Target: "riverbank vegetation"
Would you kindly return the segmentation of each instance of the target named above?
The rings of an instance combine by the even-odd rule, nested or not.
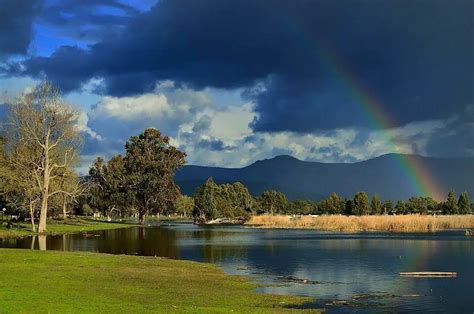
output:
[[[210,178],[202,186],[198,188],[194,196],[195,204],[195,208],[193,212],[196,221],[201,223],[218,218],[235,218],[245,220],[249,218],[252,209],[253,199],[247,188],[241,183],[226,184],[218,185]]]
[[[391,200],[382,201],[376,194],[370,198],[366,192],[357,192],[354,197],[349,199],[341,197],[335,193],[319,201],[307,200],[303,199],[291,201],[281,192],[272,190],[266,191],[254,199],[243,184],[239,183],[218,185],[212,179],[208,179],[197,191],[194,196],[195,204],[194,216],[199,221],[203,221],[226,217],[231,218],[242,217],[246,219],[251,218],[250,223],[259,224],[260,218],[262,222],[270,221],[262,225],[273,225],[278,226],[281,219],[285,221],[282,225],[288,227],[300,224],[304,227],[307,223],[321,225],[323,230],[368,230],[407,231],[414,230],[425,231],[451,228],[464,228],[461,215],[468,215],[472,213],[473,206],[470,202],[468,192],[462,192],[457,200],[454,191],[449,191],[446,202],[438,202],[429,197],[412,197],[407,200],[398,200],[395,205]],[[310,215],[325,216],[314,222],[311,217],[300,220],[291,220],[280,215]],[[431,220],[426,216],[435,216],[433,215],[445,217],[435,220]],[[405,227],[401,226],[412,219],[413,221]],[[349,218],[337,218],[344,216]],[[333,228],[330,223],[334,222]],[[373,218],[364,218],[369,216]]]
[[[82,217],[80,218],[71,218],[71,217],[66,220],[48,220],[48,227],[47,234],[57,234],[81,232],[125,228],[132,226],[130,223],[112,222],[91,219]],[[13,222],[10,220],[2,220],[0,217],[0,238],[8,238],[28,236],[37,234],[37,232],[32,232],[30,223],[24,222]]]
[[[159,258],[104,254],[0,249],[0,306],[2,313],[31,312],[69,312],[73,309],[77,312],[122,312],[126,309],[133,312],[187,312],[191,313],[208,312],[290,312],[289,306],[300,305],[310,299],[293,296],[282,296],[258,294],[253,290],[257,287],[242,277],[226,275],[215,265]]]
[[[340,197],[337,193],[333,193],[326,198],[319,201],[301,199],[292,201],[288,201],[286,197],[283,193],[275,191],[265,191],[255,199],[254,206],[254,213],[259,214],[311,215],[338,215],[355,216],[391,214],[403,215],[404,214],[441,214],[448,215],[471,214],[474,204],[470,204],[468,192],[462,192],[457,200],[454,191],[449,191],[446,202],[438,202],[429,197],[412,197],[407,200],[399,200],[394,204],[392,200],[381,200],[376,194],[371,197],[365,192],[361,191],[356,193],[353,198],[346,198]]]
[[[254,216],[248,221],[248,224],[266,228],[290,228],[311,229],[346,232],[371,231],[404,232],[432,232],[450,229],[469,229],[474,228],[474,215],[442,215],[436,216],[415,214],[417,215],[409,215],[385,216],[381,215],[375,216],[351,216],[335,215],[313,216],[264,215]]]

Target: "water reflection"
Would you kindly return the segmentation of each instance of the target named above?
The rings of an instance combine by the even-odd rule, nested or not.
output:
[[[137,227],[77,234],[33,237],[18,239],[0,240],[0,247],[34,248],[42,250],[87,251],[121,254],[156,256],[209,262],[221,265],[227,273],[252,275],[259,281],[270,286],[259,289],[264,292],[315,296],[318,300],[318,306],[324,306],[330,300],[351,300],[354,295],[369,295],[377,297],[366,302],[371,307],[328,306],[328,311],[347,312],[413,311],[470,312],[474,310],[471,287],[474,276],[474,241],[459,232],[447,232],[425,235],[391,235],[383,233],[351,234],[297,230],[267,230],[236,227],[199,227],[188,224],[170,224],[161,226]],[[401,278],[397,274],[403,271],[458,271],[457,279]],[[305,279],[316,282],[312,284],[282,280],[287,277]]]
[[[38,235],[38,240],[39,250],[44,251],[47,249],[47,239],[46,235]],[[64,247],[64,239],[62,242]]]

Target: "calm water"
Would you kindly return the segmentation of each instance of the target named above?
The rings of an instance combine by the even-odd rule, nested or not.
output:
[[[40,239],[31,238],[0,240],[0,247],[31,248],[45,248],[49,250],[88,251],[118,254],[128,254],[166,257],[216,263],[229,273],[250,275],[256,281],[266,286],[259,291],[268,293],[304,295],[314,297],[316,301],[308,306],[324,307],[329,312],[429,312],[474,313],[474,238],[464,236],[462,232],[446,232],[426,235],[373,233],[353,234],[297,230],[271,230],[236,227],[200,227],[189,224],[172,223],[159,226],[139,227],[68,235],[50,236]],[[397,274],[403,271],[458,271],[458,278],[402,278]],[[334,300],[349,301],[347,305],[331,304]],[[303,284],[299,279],[309,280]]]

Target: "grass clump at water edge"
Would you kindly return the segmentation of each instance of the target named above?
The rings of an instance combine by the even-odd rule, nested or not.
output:
[[[437,216],[425,215],[404,215],[390,216],[386,215],[370,216],[349,216],[335,215],[313,216],[301,216],[271,215],[262,215],[258,216],[253,216],[246,224],[267,228],[295,228],[350,232],[365,231],[411,232],[432,232],[450,229],[467,229],[474,228],[474,215],[441,215]]]

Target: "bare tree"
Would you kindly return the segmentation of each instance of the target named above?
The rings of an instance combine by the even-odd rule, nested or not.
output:
[[[56,202],[61,209],[61,213],[62,219],[67,219],[68,213],[68,207],[80,196],[85,193],[88,188],[86,181],[81,181],[75,172],[69,170],[66,171],[53,182],[51,187],[52,191],[61,191],[61,193],[56,194],[54,197]]]
[[[24,143],[20,142],[11,150],[10,154],[7,154],[4,146],[1,147],[0,160],[0,176],[2,183],[0,192],[5,200],[12,205],[17,207],[28,208],[33,232],[35,232],[36,228],[34,219],[35,215],[35,207],[39,200],[39,190],[34,180],[34,174],[35,169],[28,167],[29,162],[35,159],[34,151],[29,149]]]
[[[40,217],[38,229],[39,233],[46,232],[46,220],[48,212],[48,201],[51,196],[62,193],[69,195],[70,191],[65,191],[56,182],[68,174],[77,158],[81,142],[81,138],[76,124],[78,116],[78,112],[62,100],[60,91],[49,82],[42,82],[32,92],[22,96],[17,102],[11,105],[7,130],[7,150],[13,157],[17,151],[20,156],[28,156],[28,158],[12,158],[12,163],[16,169],[23,169],[31,176],[32,184],[39,192]]]

